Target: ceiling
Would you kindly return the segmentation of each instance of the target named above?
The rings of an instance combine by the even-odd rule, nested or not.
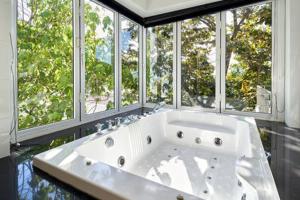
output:
[[[173,11],[175,11],[183,9],[201,5],[216,2],[222,0],[116,0],[116,1],[124,6],[142,17],[148,17]]]

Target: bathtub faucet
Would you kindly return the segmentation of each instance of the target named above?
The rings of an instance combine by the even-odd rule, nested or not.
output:
[[[107,120],[108,128],[108,130],[113,130],[113,122],[115,121],[111,120]]]
[[[101,135],[104,133],[102,131],[104,124],[98,123],[94,126],[97,128],[97,134]]]
[[[159,110],[163,107],[164,107],[166,103],[164,102],[160,102],[156,104],[155,105],[153,108],[153,112],[157,112]]]

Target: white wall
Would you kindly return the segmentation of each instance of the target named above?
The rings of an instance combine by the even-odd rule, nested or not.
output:
[[[11,0],[0,0],[0,158],[8,156],[10,151],[9,146],[9,139],[10,141],[9,133],[10,125],[12,114],[12,106],[11,84],[12,82],[10,76],[11,51],[11,47],[10,43],[9,32],[11,29]]]
[[[286,0],[286,61],[285,84],[285,98],[286,96],[285,103],[285,119],[288,126],[296,128],[300,128],[300,14],[299,10],[300,6],[300,0]]]

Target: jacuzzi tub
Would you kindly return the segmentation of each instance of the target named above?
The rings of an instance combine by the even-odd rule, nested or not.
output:
[[[131,199],[135,200],[155,200],[182,199],[239,200],[243,199],[252,200],[260,199],[267,200],[280,199],[261,143],[254,119],[249,118],[191,111],[168,110],[144,117],[133,124],[122,126],[101,136],[96,133],[40,154],[34,157],[33,162],[34,166],[63,181],[97,198],[107,200]]]

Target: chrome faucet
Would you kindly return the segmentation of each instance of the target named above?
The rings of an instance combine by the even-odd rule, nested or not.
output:
[[[121,123],[122,117],[116,117],[115,119],[115,123],[116,127],[120,127],[121,125]]]
[[[107,120],[106,122],[108,123],[108,130],[113,130],[113,122],[115,121],[111,120]]]
[[[160,109],[165,106],[165,102],[160,102],[154,105],[156,106],[153,107],[153,111],[154,113],[158,111]]]
[[[97,128],[97,134],[101,135],[104,133],[102,131],[104,124],[100,123],[98,123],[94,126]]]

